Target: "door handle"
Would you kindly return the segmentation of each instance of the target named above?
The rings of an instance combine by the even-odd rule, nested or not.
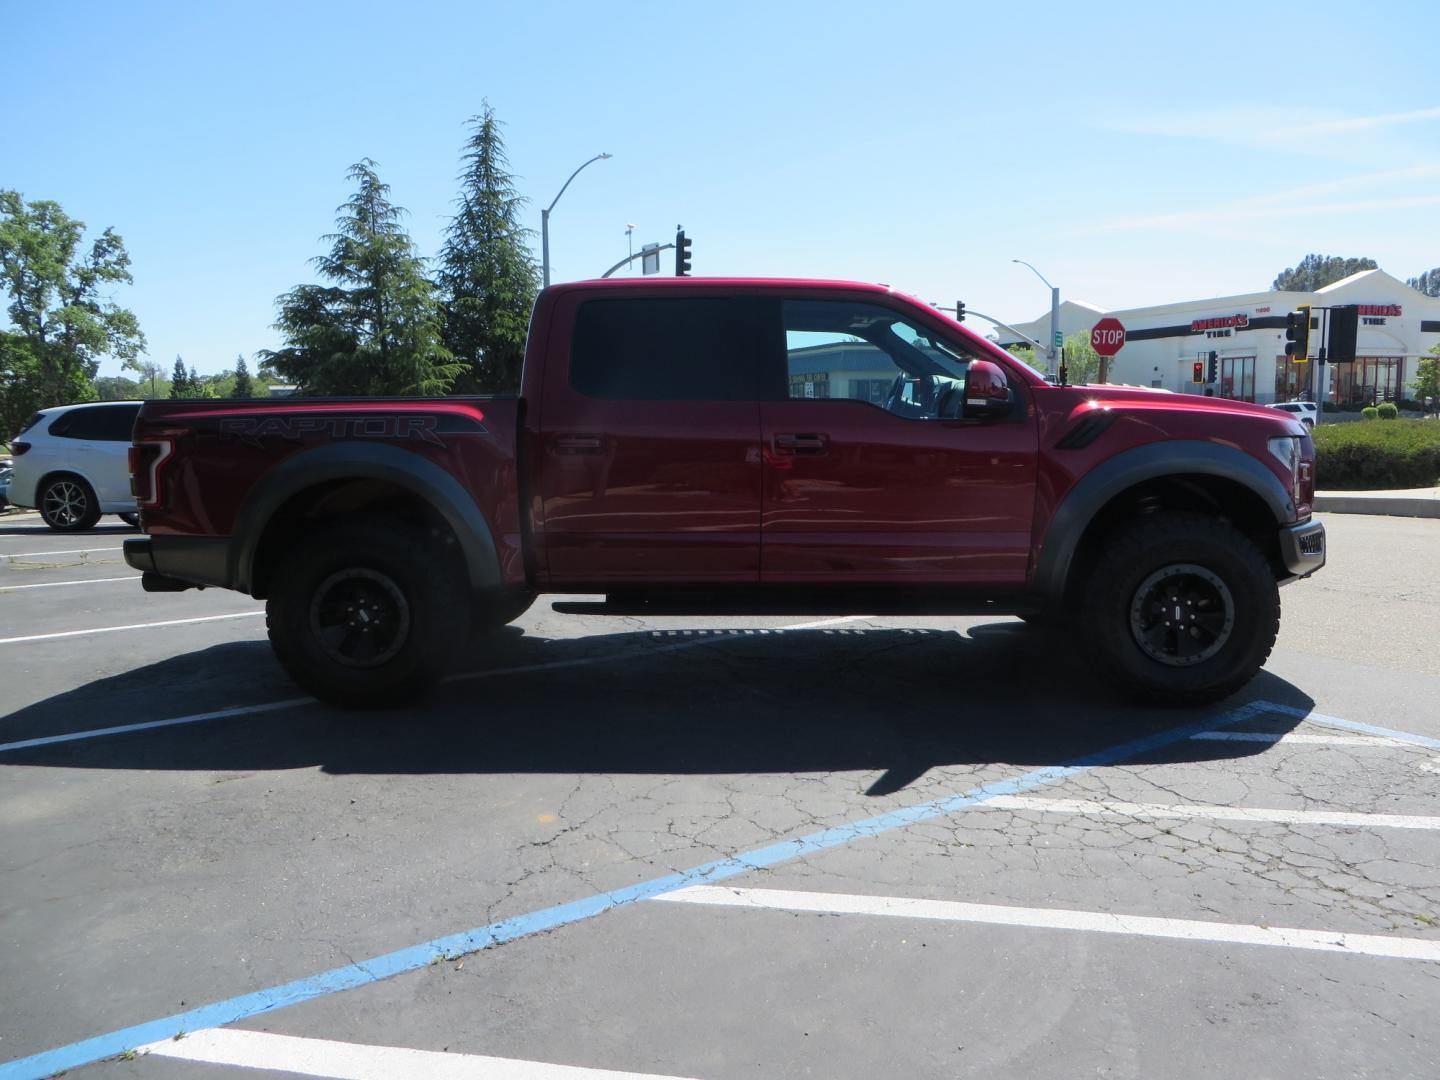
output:
[[[602,453],[604,446],[604,440],[602,436],[597,434],[576,434],[563,434],[555,436],[551,444],[551,449],[553,453],[564,455]]]
[[[773,445],[776,452],[782,454],[807,455],[812,456],[826,454],[828,447],[828,436],[820,433],[786,433],[773,435]]]

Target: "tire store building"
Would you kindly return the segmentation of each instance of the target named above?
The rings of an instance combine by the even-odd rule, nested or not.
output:
[[[1414,399],[1415,364],[1440,342],[1440,298],[1429,297],[1379,269],[1360,272],[1314,292],[1262,292],[1136,309],[1104,311],[1074,301],[1061,305],[1060,328],[1066,334],[1088,329],[1106,314],[1119,319],[1126,329],[1125,344],[1110,364],[1109,381],[1263,403],[1320,397],[1323,379],[1324,400],[1353,406]],[[1324,341],[1322,307],[1358,305],[1357,360],[1352,364],[1318,364],[1315,359]],[[1287,313],[1306,303],[1312,306],[1309,358],[1300,362],[1285,355]],[[1044,318],[1014,327],[1031,338],[1046,342],[1050,333],[1048,312]],[[1193,382],[1194,362],[1201,361],[1206,382]],[[1014,335],[1002,331],[997,338],[1002,345],[1021,343]],[[1215,380],[1208,381],[1213,353]]]

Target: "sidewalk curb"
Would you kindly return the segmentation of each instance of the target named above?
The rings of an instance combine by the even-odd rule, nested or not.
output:
[[[1359,492],[1330,492],[1316,494],[1311,508],[1318,513],[1356,514],[1424,518],[1440,518],[1440,499],[1433,494],[1402,494]]]

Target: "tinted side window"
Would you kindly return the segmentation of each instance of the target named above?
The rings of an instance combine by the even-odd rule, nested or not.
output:
[[[570,383],[575,390],[593,398],[645,400],[753,400],[758,397],[759,343],[756,303],[745,299],[660,297],[588,301],[579,308],[571,354]]]
[[[117,405],[75,410],[64,415],[49,427],[49,434],[70,438],[104,441],[130,442],[139,405]]]

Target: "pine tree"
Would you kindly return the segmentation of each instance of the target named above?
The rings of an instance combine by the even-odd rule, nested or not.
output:
[[[487,102],[481,115],[470,119],[471,134],[464,148],[458,211],[449,226],[440,256],[439,282],[446,309],[445,344],[464,369],[454,388],[457,393],[481,391],[518,391],[529,319],[539,285],[537,270],[526,240],[529,233],[519,221],[526,200],[518,195],[510,174],[499,123]]]
[[[192,396],[190,392],[189,381],[185,366],[181,357],[177,354],[171,377],[170,398],[184,398]]]
[[[301,285],[278,299],[279,313],[275,326],[286,342],[281,350],[261,352],[262,365],[311,394],[378,396],[443,394],[461,369],[441,343],[442,311],[412,242],[398,222],[403,210],[389,202],[389,187],[379,180],[374,162],[366,158],[352,167],[347,178],[357,183],[356,193],[338,210],[337,232],[322,238],[333,243],[330,253],[313,260],[319,272],[331,285]]]
[[[254,386],[253,381],[249,373],[244,354],[237,356],[237,362],[235,370],[235,382],[230,397],[235,398],[249,398],[254,396]]]

